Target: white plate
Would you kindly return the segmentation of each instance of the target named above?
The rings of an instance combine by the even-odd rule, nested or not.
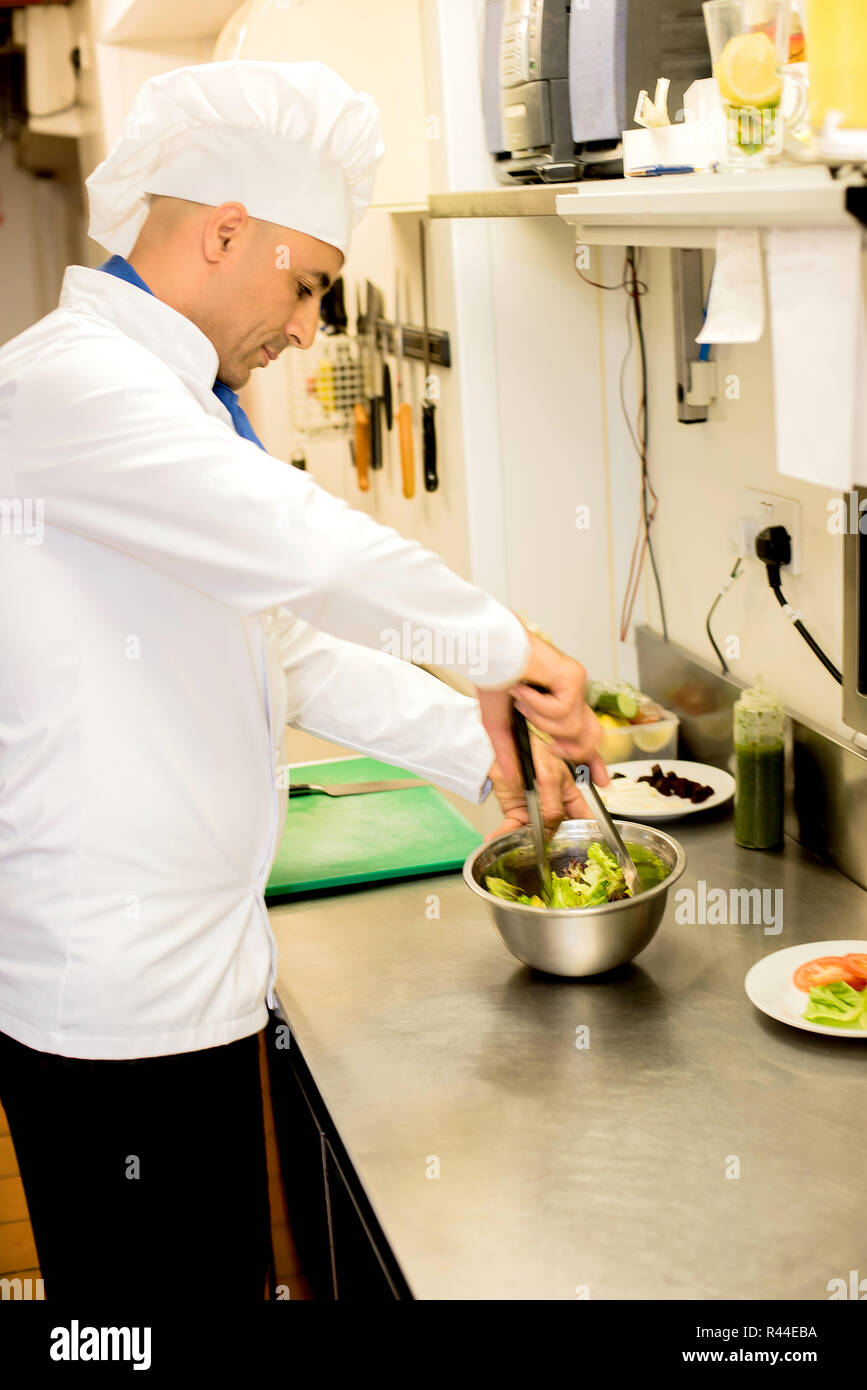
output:
[[[867,1028],[856,1029],[816,1023],[805,1020],[803,1016],[809,996],[796,988],[792,982],[795,970],[804,963],[823,956],[840,956],[855,952],[867,953],[867,940],[830,940],[810,943],[772,952],[754,964],[745,977],[745,990],[752,1003],[769,1017],[794,1027],[826,1035],[859,1039],[867,1038]]]
[[[734,778],[728,772],[712,766],[696,762],[655,757],[647,760],[638,760],[608,764],[608,770],[612,780],[610,786],[599,789],[608,810],[613,815],[643,823],[656,823],[711,809],[732,800],[735,788]],[[664,774],[671,771],[688,779],[713,788],[713,795],[697,805],[682,797],[663,797],[660,804],[652,811],[633,809],[628,800],[617,801],[617,782],[613,778],[614,772],[620,772],[634,780],[650,773],[658,762]]]

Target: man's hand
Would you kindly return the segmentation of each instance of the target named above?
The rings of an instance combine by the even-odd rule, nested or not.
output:
[[[508,785],[519,785],[520,779],[517,758],[511,731],[511,713],[513,701],[537,729],[551,737],[550,750],[579,765],[587,765],[595,782],[604,787],[610,780],[597,748],[602,732],[598,721],[584,701],[586,673],[581,664],[533,634],[529,634],[531,646],[528,664],[521,681],[509,690],[478,690],[481,717],[492,744],[501,776]],[[526,681],[543,686],[551,693],[543,694],[529,688]]]
[[[531,742],[540,800],[546,831],[553,832],[562,820],[592,818],[592,814],[562,759],[552,753],[550,746],[531,734]],[[524,792],[519,779],[508,781],[495,761],[489,773],[495,793],[505,816],[503,823],[485,839],[528,825],[528,814]]]

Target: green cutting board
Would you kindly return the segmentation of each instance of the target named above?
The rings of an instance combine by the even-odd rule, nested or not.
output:
[[[286,823],[266,889],[267,898],[335,888],[349,884],[395,879],[458,869],[484,838],[431,786],[335,798],[320,794],[290,797]],[[407,771],[366,757],[291,767],[290,781],[321,784],[406,779]]]

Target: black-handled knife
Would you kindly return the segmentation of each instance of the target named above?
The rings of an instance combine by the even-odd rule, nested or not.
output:
[[[385,362],[383,368],[383,398],[386,427],[391,432],[393,425],[393,404],[391,372],[388,363]]]
[[[437,490],[439,484],[437,468],[437,446],[435,416],[435,406],[431,403],[425,400],[422,404],[423,467],[425,489],[430,492]]]
[[[437,490],[439,484],[437,466],[437,448],[435,414],[435,406],[429,397],[430,369],[430,345],[428,320],[425,229],[423,219],[420,226],[421,271],[423,304],[424,352],[424,383],[422,408],[423,472],[425,489],[429,492]]]
[[[381,397],[379,393],[381,383],[378,357],[377,320],[379,305],[379,296],[376,288],[369,279],[366,283],[366,309],[365,322],[370,350],[371,371],[370,376],[370,396],[368,402],[370,421],[370,467],[375,470],[381,469],[383,464]]]

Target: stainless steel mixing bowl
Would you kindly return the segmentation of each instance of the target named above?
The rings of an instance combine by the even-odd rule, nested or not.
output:
[[[494,866],[507,855],[508,878],[523,885],[528,896],[538,892],[538,873],[529,829],[525,828],[499,836],[476,850],[465,862],[463,873],[468,886],[487,906],[494,924],[508,950],[522,962],[548,973],[570,977],[596,975],[633,959],[648,945],[659,925],[665,909],[668,892],[682,874],[686,864],[686,852],[674,838],[655,827],[617,820],[615,824],[625,840],[641,844],[660,856],[671,870],[666,879],[638,896],[586,909],[556,909],[510,903],[489,893],[484,886],[486,875],[500,876]],[[549,862],[556,873],[573,858],[585,858],[588,843],[602,840],[599,827],[593,820],[564,820],[549,843]]]

